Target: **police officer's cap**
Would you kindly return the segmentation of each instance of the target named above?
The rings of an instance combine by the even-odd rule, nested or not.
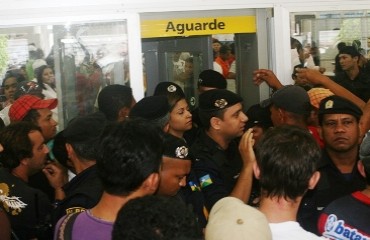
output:
[[[132,117],[140,117],[149,120],[154,120],[159,119],[163,117],[167,114],[168,114],[170,109],[168,103],[167,98],[164,96],[150,96],[142,99],[134,105],[134,106],[131,110],[129,116]]]
[[[210,69],[202,71],[199,75],[198,83],[198,87],[202,86],[204,87],[208,87],[220,89],[226,89],[227,87],[227,82],[224,76],[218,72]]]
[[[214,90],[210,90],[203,93],[199,96],[199,110],[202,111],[213,111],[222,110],[234,105],[243,101],[243,99],[238,95],[230,91],[223,89],[212,89]]]
[[[187,144],[185,140],[181,138],[176,137],[170,134],[165,134],[164,137],[164,149],[163,156],[171,158],[175,158],[181,160],[190,160],[189,155],[189,149]]]
[[[362,112],[362,111],[359,107],[349,100],[345,98],[338,96],[334,95],[326,98],[321,101],[318,114],[320,124],[322,121],[324,113],[325,114],[348,114],[353,116],[357,119],[361,118]]]
[[[158,83],[154,91],[154,96],[163,95],[167,96],[169,94],[174,94],[186,97],[183,91],[179,85],[175,83],[171,82],[161,82],[159,83]]]

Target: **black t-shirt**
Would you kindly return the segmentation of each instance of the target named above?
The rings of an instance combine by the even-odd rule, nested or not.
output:
[[[0,167],[0,192],[2,200],[2,206],[9,218],[13,230],[20,239],[30,239],[34,238],[43,239],[52,239],[52,234],[50,226],[50,216],[52,208],[51,204],[46,194],[37,189],[30,187],[22,180],[14,176],[6,169]]]

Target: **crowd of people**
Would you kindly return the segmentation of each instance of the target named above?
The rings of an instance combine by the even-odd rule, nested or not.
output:
[[[253,80],[256,85],[267,84],[274,90],[271,97],[245,110],[242,97],[227,89],[226,75],[213,70],[206,70],[200,73],[198,83],[199,105],[191,111],[183,88],[174,82],[160,82],[152,94],[136,102],[130,87],[116,84],[103,87],[97,98],[98,111],[72,119],[63,130],[58,132],[54,111],[58,103],[56,96],[44,97],[54,89],[52,69],[43,64],[43,70],[37,74],[50,81],[17,81],[5,79],[3,83],[11,100],[5,113],[9,122],[0,131],[0,239],[182,239],[186,240],[253,239],[370,239],[370,102],[361,77],[354,85],[352,78],[333,81],[316,70],[302,67],[295,69],[295,78],[312,86],[308,90],[299,84],[283,86],[272,71],[260,68],[254,72]],[[352,49],[346,48],[339,55],[343,73],[352,76],[357,69],[349,63],[358,60]],[[223,45],[218,54],[223,55]]]

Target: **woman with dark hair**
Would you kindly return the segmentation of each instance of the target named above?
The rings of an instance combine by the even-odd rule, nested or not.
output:
[[[50,99],[57,98],[57,96],[55,84],[55,78],[53,69],[49,66],[48,65],[44,65],[36,69],[37,77],[37,81],[38,85],[42,87],[42,93],[45,97],[45,99]]]
[[[163,95],[167,97],[167,98],[170,109],[170,113],[169,128],[168,133],[173,135],[179,138],[183,138],[184,133],[192,128],[192,115],[185,97],[185,95],[180,86],[175,83],[171,82],[160,82],[156,87],[153,96]]]
[[[57,98],[57,95],[55,83],[55,78],[53,69],[49,66],[48,65],[44,65],[39,67],[35,70],[38,86],[39,85],[42,90],[42,94],[44,97],[44,99],[53,99]],[[57,123],[58,121],[58,110],[59,109],[55,108],[51,110],[53,114],[53,118]]]

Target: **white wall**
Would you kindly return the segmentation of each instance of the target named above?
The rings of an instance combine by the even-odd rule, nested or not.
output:
[[[40,0],[0,0],[0,27],[29,25],[34,24],[46,24],[51,22],[80,21],[88,19],[92,19],[97,20],[112,17],[116,18],[127,13],[133,16],[140,14],[140,18],[155,18],[160,17],[164,18],[169,16],[179,14],[173,12],[181,12],[182,16],[193,15],[194,13],[185,11],[192,11],[213,10],[219,14],[224,13],[226,9],[232,10],[236,13],[241,12],[245,14],[256,8],[274,8],[274,13],[273,23],[274,29],[273,35],[274,40],[272,60],[275,64],[273,68],[276,72],[278,76],[285,83],[289,83],[284,80],[290,79],[290,46],[289,42],[290,32],[289,14],[293,12],[324,11],[357,10],[370,9],[370,0],[356,0],[352,1],[346,0],[309,0],[311,1],[293,0],[274,1],[268,0],[185,0],[160,0],[156,1],[150,0],[67,0],[60,1]],[[136,44],[132,46],[137,53],[134,57],[136,61],[140,61],[141,56],[139,55],[140,44]],[[140,33],[138,29],[133,28],[129,31],[130,35],[135,34],[134,39],[140,39]],[[134,21],[139,24],[138,18],[134,17]],[[140,72],[141,65],[137,70],[132,72]]]

